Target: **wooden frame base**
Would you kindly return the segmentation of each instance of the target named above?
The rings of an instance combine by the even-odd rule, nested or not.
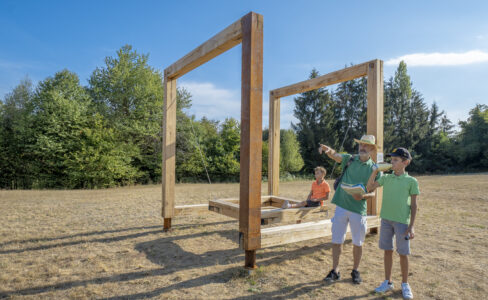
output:
[[[281,206],[285,200],[293,204],[297,204],[303,201],[274,196],[269,196],[261,196],[261,225],[266,225],[274,223],[292,222],[299,223],[305,218],[328,210],[326,206],[294,208],[290,209],[282,209]],[[208,210],[237,219],[239,218],[239,199],[235,198],[230,198],[226,199],[209,200]]]
[[[332,225],[331,219],[327,219],[325,220],[297,224],[278,226],[279,227],[263,228],[261,231],[261,246],[264,248],[299,242],[312,239],[327,237],[332,235],[331,231]],[[375,228],[379,227],[380,221],[379,216],[367,216],[367,228]],[[349,226],[346,232],[350,232]]]

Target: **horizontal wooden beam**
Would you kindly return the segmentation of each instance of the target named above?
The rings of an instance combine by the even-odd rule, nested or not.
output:
[[[191,205],[187,205],[175,206],[174,213],[175,216],[181,214],[193,212],[198,211],[208,211],[208,204],[195,204]]]
[[[281,197],[271,196],[267,196],[261,196],[261,225],[267,225],[272,223],[287,222],[299,222],[306,217],[316,213],[328,211],[326,207],[307,207],[288,209],[282,209],[281,206],[284,200],[286,200],[293,204],[297,204],[302,201]],[[239,200],[236,198],[226,198],[228,199],[209,200],[208,210],[221,214],[238,219],[239,205]]]
[[[307,240],[331,236],[331,232],[332,224],[330,218],[325,220],[296,224],[267,228],[263,228],[261,231],[261,247],[264,248],[291,243],[294,243]],[[378,216],[367,216],[367,227],[369,228],[378,227],[380,223]],[[348,233],[350,231],[349,226],[347,230]]]
[[[313,214],[327,211],[327,208],[324,206],[319,206],[317,207],[310,207],[294,208],[286,209],[278,208],[263,210],[261,212],[261,217],[263,225],[274,223],[285,222],[301,222],[302,219]]]
[[[316,89],[330,85],[359,78],[367,75],[368,69],[369,64],[377,60],[373,60],[373,61],[360,64],[345,68],[341,70],[336,71],[311,79],[307,80],[283,87],[270,91],[270,95],[274,98],[280,98],[300,93],[302,93]]]
[[[217,56],[239,44],[242,39],[242,32],[241,19],[238,20],[211,38],[189,53],[165,69],[165,76],[171,79],[178,78],[208,61]]]
[[[208,210],[213,211],[220,214],[225,215],[232,218],[239,219],[239,205],[237,204],[222,200],[209,200]]]

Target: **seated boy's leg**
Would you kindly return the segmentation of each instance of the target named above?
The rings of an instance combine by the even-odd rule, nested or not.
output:
[[[291,204],[291,207],[289,208],[298,208],[305,207],[307,205],[307,201],[303,201],[297,204]]]
[[[306,203],[305,207],[316,207],[320,206],[320,201],[315,202],[311,200],[306,200],[305,203]]]

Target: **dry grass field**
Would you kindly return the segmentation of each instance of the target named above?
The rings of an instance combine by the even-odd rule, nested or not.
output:
[[[378,235],[367,235],[360,269],[364,283],[358,286],[352,284],[349,275],[352,264],[352,244],[345,242],[341,265],[343,277],[339,282],[329,285],[322,281],[331,266],[330,238],[317,239],[258,251],[258,269],[250,277],[241,267],[244,261],[243,251],[236,248],[238,221],[211,212],[183,215],[174,219],[174,231],[167,233],[162,232],[160,185],[99,190],[53,191],[0,191],[0,298],[15,299],[139,299],[146,298],[175,299],[279,299],[284,298],[347,299],[401,299],[399,260],[395,255],[393,272],[396,290],[381,296],[371,292],[383,279],[383,253],[377,247]],[[487,299],[488,290],[488,174],[418,177],[421,190],[420,205],[415,236],[412,245],[410,282],[416,299]],[[176,187],[178,204],[204,203],[212,198],[238,196],[238,184],[181,184]],[[308,193],[310,182],[288,182],[281,185],[281,195],[302,200]]]

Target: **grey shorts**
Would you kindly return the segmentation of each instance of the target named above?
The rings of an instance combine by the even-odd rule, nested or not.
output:
[[[316,207],[320,206],[320,201],[315,202],[310,200],[306,200],[306,207]]]
[[[396,246],[397,252],[401,255],[410,255],[410,240],[405,240],[405,233],[409,225],[389,220],[381,219],[381,223],[379,243],[379,248],[383,250],[393,250],[393,238],[395,235],[396,241]]]

